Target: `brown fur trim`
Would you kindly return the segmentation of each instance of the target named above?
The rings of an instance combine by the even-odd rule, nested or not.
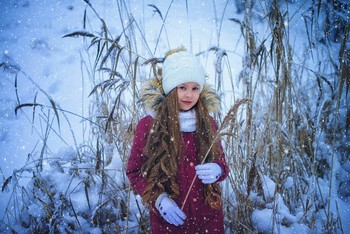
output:
[[[164,91],[162,90],[162,86],[161,79],[154,78],[152,79],[146,80],[141,89],[140,97],[139,101],[144,104],[146,110],[152,110],[157,111],[161,103],[164,101],[165,97]]]
[[[202,91],[200,95],[200,97],[208,110],[210,112],[214,113],[219,112],[220,108],[220,101],[218,96],[212,87],[206,84],[205,84]]]
[[[157,111],[162,102],[164,101],[165,97],[164,91],[162,90],[162,86],[161,79],[154,78],[146,81],[143,85],[141,89],[140,97],[140,101],[144,106],[146,110],[152,110]],[[212,87],[206,84],[205,84],[199,98],[203,99],[202,100],[208,111],[213,113],[218,112],[220,107],[220,103],[219,98]]]

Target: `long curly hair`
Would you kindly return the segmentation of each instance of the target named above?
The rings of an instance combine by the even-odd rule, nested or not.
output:
[[[144,152],[147,158],[141,169],[143,176],[147,179],[148,183],[142,198],[145,203],[153,203],[162,192],[167,192],[170,197],[175,198],[179,196],[180,190],[176,178],[177,177],[178,163],[183,143],[180,129],[180,125],[178,116],[180,111],[176,89],[173,89],[165,98],[159,106],[157,113],[153,121],[153,125],[147,139],[147,143],[145,147]],[[213,142],[216,130],[213,124],[213,120],[205,104],[205,97],[201,94],[197,103],[194,107],[196,111],[197,120],[196,137],[196,144],[199,149],[198,160],[202,162],[210,146]],[[204,185],[205,200],[213,209],[221,209],[221,190],[219,184],[215,183],[214,184]],[[218,144],[214,143],[205,162],[209,162],[220,159],[220,153]]]

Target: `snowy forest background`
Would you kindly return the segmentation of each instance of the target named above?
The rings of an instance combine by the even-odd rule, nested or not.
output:
[[[230,120],[221,131],[231,174],[222,184],[226,233],[350,233],[350,118],[349,101],[350,72],[349,30],[350,6],[347,0],[291,0],[287,1],[271,0],[156,1],[148,0],[64,0],[60,1],[18,0],[1,0],[0,54],[0,172],[1,178],[0,227],[1,233],[148,233],[148,212],[130,188],[125,173],[125,164],[128,158],[136,123],[145,114],[138,100],[139,90],[144,80],[153,77],[152,58],[162,58],[168,50],[182,45],[199,57],[209,76],[208,81],[219,93],[221,100],[221,112],[215,117],[221,124],[229,110],[233,110]]]

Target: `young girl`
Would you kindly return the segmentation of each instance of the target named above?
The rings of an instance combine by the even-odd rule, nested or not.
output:
[[[140,100],[145,103],[146,109],[153,109],[150,113],[139,121],[136,130],[126,173],[132,186],[138,194],[142,196],[143,201],[150,209],[151,233],[224,233],[224,217],[222,209],[221,190],[218,183],[228,176],[228,168],[220,142],[212,142],[217,130],[217,125],[209,113],[218,110],[219,102],[217,96],[209,86],[205,84],[205,71],[195,56],[181,49],[167,54],[163,63],[161,79],[152,79],[143,87]],[[210,153],[206,156],[208,149]]]

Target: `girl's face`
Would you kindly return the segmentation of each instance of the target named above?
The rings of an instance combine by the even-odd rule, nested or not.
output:
[[[200,94],[200,86],[198,83],[192,82],[186,82],[177,86],[177,94],[178,100],[180,107],[181,110],[184,111],[190,110],[197,102],[199,98]]]

